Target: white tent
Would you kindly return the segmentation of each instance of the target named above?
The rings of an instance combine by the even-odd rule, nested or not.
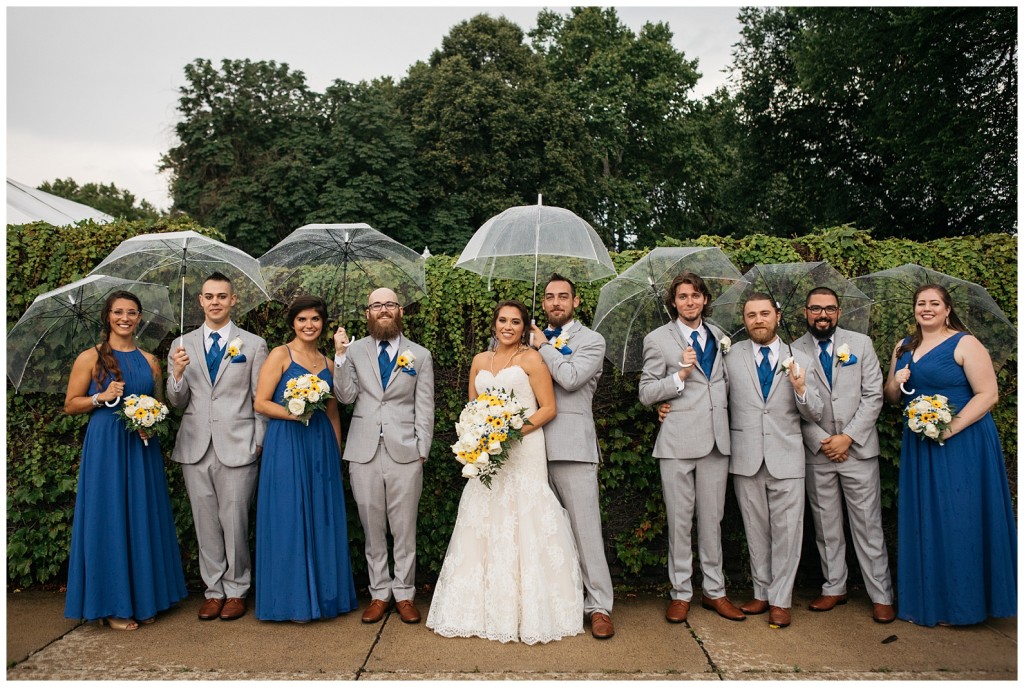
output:
[[[84,220],[91,220],[98,223],[112,222],[114,218],[89,206],[50,194],[14,181],[8,177],[7,182],[7,224],[24,224],[41,221],[57,226],[69,225]]]

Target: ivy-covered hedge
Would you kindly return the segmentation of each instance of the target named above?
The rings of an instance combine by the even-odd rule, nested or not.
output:
[[[429,299],[406,310],[407,333],[434,353],[437,403],[435,442],[425,472],[418,531],[418,583],[432,582],[439,570],[454,522],[463,481],[447,447],[455,441],[453,424],[465,400],[471,357],[487,343],[490,310],[499,299],[512,297],[531,302],[530,284],[496,281],[491,292],[477,275],[453,268],[455,257],[433,256],[426,262]],[[62,394],[16,394],[8,383],[7,407],[8,587],[64,583],[77,476],[77,462],[86,419],[62,414]],[[665,514],[656,462],[650,455],[657,428],[656,413],[637,402],[637,374],[623,376],[607,363],[594,403],[604,461],[600,472],[605,539],[616,583],[631,586],[665,584]],[[874,240],[869,233],[843,226],[789,239],[756,235],[740,238],[702,236],[695,244],[721,247],[743,272],[755,263],[824,260],[851,277],[911,262],[984,285],[1014,323],[1017,310],[1017,253],[1015,237],[1002,234],[919,242],[903,239]],[[132,222],[60,228],[39,224],[7,228],[7,322],[10,327],[38,294],[82,277],[122,240],[143,232],[193,230],[219,238],[218,233],[181,218],[159,223]],[[889,547],[895,553],[895,502],[900,436],[899,411],[888,405],[881,419],[884,515]],[[1012,493],[1016,495],[1017,428],[1016,361],[1014,357],[999,373],[1001,400],[994,412],[1004,446]],[[187,577],[198,581],[196,546],[189,506],[178,467],[169,462],[167,471]],[[742,524],[734,498],[729,495],[723,531],[727,573],[732,583],[745,583],[748,570]],[[239,324],[265,337],[272,347],[286,340],[282,305],[269,302],[249,313]],[[349,493],[351,551],[358,584],[365,583],[362,531]],[[580,285],[580,320],[591,323],[600,283]],[[807,535],[800,575],[816,583],[819,573],[813,538]],[[630,251],[612,256],[620,272],[644,252]],[[882,360],[887,362],[893,342],[876,342]],[[366,325],[349,322],[350,331],[362,336]],[[156,353],[165,358],[170,337]],[[162,448],[169,456],[172,441],[165,441]],[[668,237],[663,245],[680,245]]]

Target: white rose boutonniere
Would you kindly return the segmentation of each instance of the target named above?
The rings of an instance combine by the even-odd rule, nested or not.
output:
[[[226,350],[225,357],[232,358],[239,356],[242,348],[242,341],[238,336],[229,342]]]
[[[417,374],[415,368],[415,357],[408,348],[398,356],[396,360],[396,366],[407,374],[414,376]]]
[[[789,356],[779,364],[779,374],[790,375],[791,368],[799,372],[799,365],[795,361],[793,356]]]
[[[719,348],[722,354],[724,355],[728,354],[731,349],[732,342],[729,336],[723,336],[719,343]]]

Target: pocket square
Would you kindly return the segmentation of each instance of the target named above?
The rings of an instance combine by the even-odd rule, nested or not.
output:
[[[403,372],[412,376],[416,376],[417,373],[415,369],[407,367],[400,368],[402,372]]]
[[[844,361],[840,361],[840,366],[843,367],[849,366],[857,363],[858,361],[857,357],[851,353],[848,360]]]
[[[245,354],[240,354],[240,355],[233,357],[230,361],[231,364],[238,363],[243,363],[247,361]]]

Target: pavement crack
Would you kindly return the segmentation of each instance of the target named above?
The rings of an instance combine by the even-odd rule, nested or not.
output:
[[[705,657],[708,665],[713,673],[717,676],[719,680],[726,680],[723,674],[719,669],[712,658],[703,641],[693,628],[690,625],[687,621],[686,626],[697,645],[699,646]]]
[[[367,665],[375,649],[381,640],[385,627],[393,612],[389,611],[381,621],[379,629],[377,632],[362,664],[356,671],[354,681],[360,680],[362,675],[367,671]]]

